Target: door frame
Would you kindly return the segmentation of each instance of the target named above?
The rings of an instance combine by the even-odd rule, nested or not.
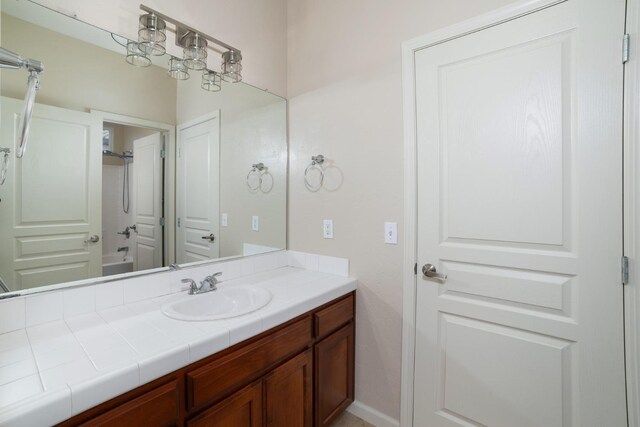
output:
[[[640,177],[638,172],[640,164],[640,148],[637,143],[640,136],[640,119],[637,115],[640,111],[640,50],[637,45],[640,38],[640,0],[627,0],[626,33],[631,36],[629,58],[624,68],[624,92],[623,165],[624,235],[624,255],[629,258],[629,281],[624,287],[625,335],[628,423],[630,427],[640,426],[640,351],[640,295],[637,264],[640,251],[640,186],[637,182]]]
[[[166,135],[164,164],[165,168],[163,187],[164,197],[164,204],[165,224],[175,224],[176,164],[176,125],[147,120],[129,116],[92,109],[90,113],[100,118],[102,122],[106,121],[112,123],[156,130]],[[176,233],[175,226],[165,226],[163,236],[164,253],[163,262],[165,266],[175,263],[175,241]]]
[[[516,18],[562,3],[568,0],[525,0],[507,6],[409,40],[402,43],[402,72],[404,139],[404,245],[403,268],[403,306],[402,339],[401,395],[400,426],[413,426],[415,343],[415,332],[417,272],[417,242],[416,238],[417,226],[417,203],[418,199],[417,168],[416,102],[415,93],[415,53],[420,50],[471,34]]]

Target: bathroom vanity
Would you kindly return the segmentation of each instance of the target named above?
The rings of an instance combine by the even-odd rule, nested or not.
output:
[[[122,279],[106,283],[59,289],[0,301],[0,356],[0,426],[142,425],[149,426],[328,426],[354,399],[354,373],[356,280],[348,276],[348,259],[282,251]],[[222,272],[216,291],[191,295],[184,279],[200,279]],[[219,317],[221,313],[253,303],[248,288],[270,294],[269,302],[258,310]],[[180,318],[179,310],[190,311],[192,319]]]
[[[164,376],[63,422],[59,426],[120,426],[124,425],[183,426],[193,427],[214,426],[252,427],[263,426],[328,426],[354,399],[355,293],[353,292],[223,351]]]

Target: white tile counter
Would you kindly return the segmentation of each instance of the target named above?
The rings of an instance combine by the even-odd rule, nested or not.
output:
[[[274,295],[269,304],[254,313],[225,320],[198,322],[174,320],[160,312],[160,306],[171,299],[184,298],[185,294],[177,285],[182,277],[200,280],[211,270],[219,271],[223,265],[212,265],[147,276],[145,281],[141,278],[32,296],[25,300],[24,327],[0,334],[0,426],[42,426],[55,424],[123,393],[274,327],[356,289],[356,281],[345,276],[287,266],[279,268],[276,262],[274,269],[223,281],[218,285],[220,289],[225,287],[252,284],[269,290]],[[0,321],[20,313],[16,305],[3,302],[0,306]],[[285,263],[305,267],[303,254],[290,254]],[[332,264],[332,272],[345,273],[338,258],[323,261]],[[226,262],[227,275],[233,276],[232,268],[242,268],[240,259],[236,267]],[[164,294],[159,295],[154,278],[167,284],[158,284]],[[311,263],[318,266],[317,259],[309,259]],[[264,255],[263,262],[272,262]],[[257,270],[264,270],[270,266],[266,265]]]

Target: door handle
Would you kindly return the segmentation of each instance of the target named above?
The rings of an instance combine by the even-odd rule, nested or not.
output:
[[[436,268],[433,264],[426,263],[428,264],[423,265],[422,270],[423,275],[430,278],[436,278],[444,281],[445,280],[447,279],[447,274],[437,273]]]
[[[215,240],[215,236],[211,233],[211,234],[207,236],[203,236],[200,238],[208,240],[211,242],[213,242]]]
[[[83,242],[88,243],[95,243],[99,242],[100,238],[98,235],[93,235],[88,238],[88,239]]]

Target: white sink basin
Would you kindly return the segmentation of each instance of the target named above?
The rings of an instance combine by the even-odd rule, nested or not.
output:
[[[190,295],[177,301],[167,302],[161,308],[162,312],[169,317],[180,320],[197,321],[219,320],[243,315],[257,310],[269,303],[272,297],[271,293],[265,289],[254,286],[233,286],[201,294]]]

